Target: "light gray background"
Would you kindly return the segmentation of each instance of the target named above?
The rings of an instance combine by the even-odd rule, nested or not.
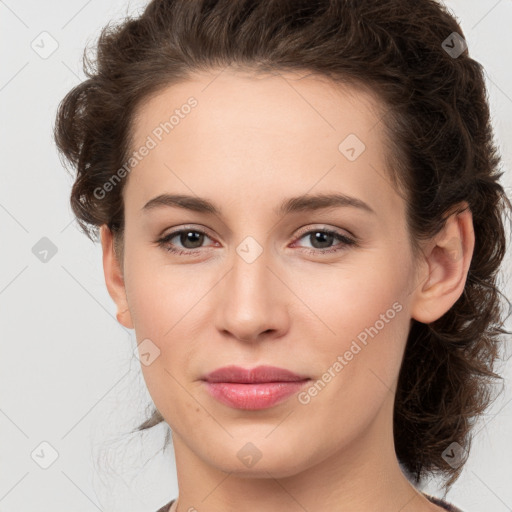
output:
[[[133,332],[120,327],[115,318],[115,308],[105,288],[99,245],[94,245],[79,230],[68,205],[71,177],[62,169],[51,135],[57,104],[70,89],[84,79],[81,69],[82,49],[96,38],[105,22],[142,9],[146,2],[83,0],[56,1],[0,0],[1,64],[0,68],[1,152],[0,222],[2,237],[0,276],[0,331],[2,336],[0,418],[1,440],[0,512],[153,511],[178,493],[172,450],[148,460],[162,448],[165,430],[161,425],[145,436],[122,436],[145,418],[144,409],[150,399],[141,375],[139,361],[132,353],[136,346]],[[446,3],[460,19],[472,56],[485,65],[497,140],[502,151],[509,194],[512,189],[512,73],[510,67],[512,52],[512,0],[451,0]],[[508,386],[478,427],[478,432],[467,467],[447,498],[467,512],[512,511],[512,392]],[[31,251],[42,237],[50,238],[58,252],[44,264]],[[40,34],[46,30],[59,46],[48,58],[43,58],[31,47],[39,44],[39,52],[51,50],[51,37]],[[52,448],[59,456],[47,470],[39,465],[51,462]],[[502,370],[510,385],[511,361]],[[509,251],[506,267],[510,276],[512,267]],[[434,481],[425,490],[437,493]]]

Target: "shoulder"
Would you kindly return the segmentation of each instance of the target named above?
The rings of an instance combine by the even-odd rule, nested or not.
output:
[[[426,498],[433,503],[443,508],[449,512],[463,512],[462,510],[449,503],[442,499],[425,493],[423,493]]]
[[[440,506],[445,509],[449,512],[463,512],[463,511],[451,504],[439,498],[423,493],[431,502],[435,504]],[[175,501],[174,499],[169,502],[157,510],[156,512],[168,512],[171,506]]]
[[[156,511],[157,512],[168,512],[172,504],[174,503],[175,499],[173,499],[168,503],[163,506]]]

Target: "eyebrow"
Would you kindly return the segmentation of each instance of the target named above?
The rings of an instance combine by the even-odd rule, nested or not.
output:
[[[274,209],[274,213],[280,217],[292,213],[302,211],[313,211],[322,209],[344,207],[354,207],[376,215],[376,212],[366,203],[360,199],[343,194],[336,193],[329,194],[305,195],[289,198],[283,201],[279,207]],[[218,216],[222,216],[221,209],[208,200],[193,196],[178,194],[161,194],[148,201],[142,208],[143,211],[148,211],[156,208],[165,207],[175,207]]]

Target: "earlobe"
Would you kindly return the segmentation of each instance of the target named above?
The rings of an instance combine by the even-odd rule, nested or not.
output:
[[[100,235],[103,254],[103,266],[106,286],[110,296],[114,301],[117,307],[116,317],[119,323],[127,328],[134,329],[127,301],[123,273],[119,262],[114,250],[114,242],[112,232],[105,224],[100,227]]]
[[[466,207],[461,213],[454,213],[448,217],[441,232],[437,235],[427,245],[424,252],[424,259],[420,275],[417,275],[411,308],[411,316],[418,321],[427,324],[439,319],[451,308],[463,293],[473,253],[475,241],[472,214],[468,204],[464,202],[461,206]]]

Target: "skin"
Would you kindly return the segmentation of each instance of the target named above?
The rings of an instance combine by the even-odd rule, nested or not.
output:
[[[140,107],[133,125],[134,148],[140,147],[154,128],[193,95],[199,103],[130,173],[124,188],[125,224],[123,255],[116,259],[111,232],[104,226],[100,227],[106,285],[117,306],[119,323],[135,330],[138,344],[148,338],[161,354],[147,366],[142,364],[144,378],[155,404],[172,430],[180,496],[172,511],[245,512],[346,511],[421,512],[442,510],[419,493],[401,472],[394,450],[392,426],[393,403],[399,370],[412,318],[427,324],[444,315],[462,294],[474,246],[471,211],[449,217],[441,234],[424,243],[421,258],[414,260],[406,226],[404,200],[386,177],[384,158],[386,148],[379,101],[361,88],[335,86],[320,77],[291,75],[252,75],[229,68],[173,85],[153,96]],[[234,364],[250,369],[261,364],[275,365],[318,380],[349,349],[355,337],[378,320],[397,302],[402,309],[305,405],[294,396],[264,411],[234,410],[207,394],[201,377],[219,367]],[[352,207],[295,212],[281,217],[273,210],[286,198],[303,194],[341,192],[366,202],[376,214]],[[144,204],[161,193],[188,194],[210,200],[222,210],[220,216],[166,206],[143,211]],[[174,237],[175,248],[195,251],[195,255],[173,255],[155,241],[179,228],[207,232],[200,247]],[[308,231],[328,228],[358,240],[357,245],[344,245],[338,238],[319,246]],[[347,159],[337,147],[350,134],[355,134],[367,147],[354,162]],[[236,250],[249,235],[263,250],[250,264]],[[249,468],[236,455],[250,441],[262,456]],[[341,251],[322,255],[322,251],[338,247]]]

